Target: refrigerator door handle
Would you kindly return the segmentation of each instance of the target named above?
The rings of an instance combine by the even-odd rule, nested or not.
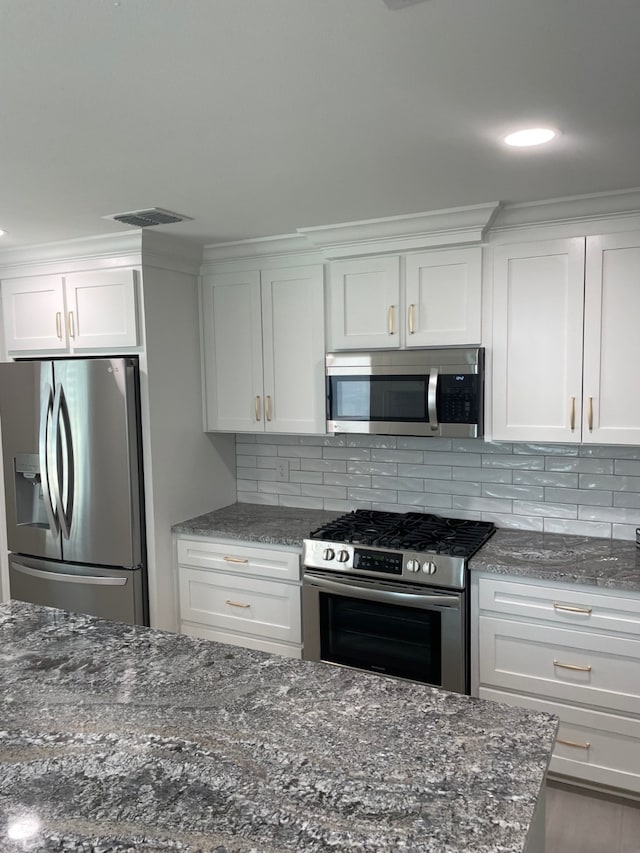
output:
[[[40,480],[46,513],[51,531],[57,536],[60,530],[58,518],[52,501],[51,486],[49,476],[48,453],[49,441],[48,443],[50,421],[52,420],[53,404],[53,394],[51,386],[47,385],[45,390],[46,398],[46,404],[41,411],[39,439],[39,450]]]
[[[45,580],[106,586],[122,586],[126,585],[128,580],[126,577],[90,576],[61,573],[40,570],[26,566],[18,562],[14,559],[11,564],[14,570],[20,573]]]
[[[64,538],[69,539],[72,519],[74,490],[74,458],[69,415],[63,387],[59,382],[55,391],[53,407],[53,422],[52,441],[55,458],[55,472],[53,489],[55,501],[57,505],[61,531]],[[61,442],[61,425],[64,439],[64,449]],[[65,499],[63,503],[63,494]]]

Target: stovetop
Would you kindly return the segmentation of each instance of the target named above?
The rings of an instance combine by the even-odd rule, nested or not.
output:
[[[494,523],[466,519],[450,518],[418,512],[399,513],[370,510],[358,510],[342,516],[311,532],[309,538],[304,541],[303,560],[305,567],[357,575],[384,576],[391,580],[461,589],[466,587],[466,565],[469,558],[488,540],[495,530]]]
[[[416,512],[398,513],[369,510],[357,510],[336,519],[312,532],[309,538],[344,543],[439,554],[469,558],[495,532],[495,524],[488,522],[444,517]]]

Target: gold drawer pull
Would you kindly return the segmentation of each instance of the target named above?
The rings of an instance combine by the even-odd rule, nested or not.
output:
[[[578,665],[559,662],[558,660],[554,660],[553,663],[554,667],[562,668],[574,671],[591,672],[592,668],[591,665]]]
[[[572,432],[575,431],[575,396],[571,397],[570,421],[570,428]]]
[[[61,312],[57,311],[55,315],[56,331],[57,337],[62,341],[62,317]]]
[[[248,603],[241,603],[228,599],[224,602],[228,605],[235,607],[242,608],[249,608],[251,605]]]
[[[588,401],[589,399],[588,414],[588,426],[589,432],[593,432],[593,397],[589,395]]]
[[[76,335],[75,334],[75,326],[74,315],[73,311],[69,311],[67,317],[68,322],[67,323],[68,333],[70,338],[75,339]]]
[[[271,415],[271,396],[267,395],[265,398],[265,412],[266,420],[270,422],[272,420]]]
[[[557,738],[556,743],[576,748],[587,750],[589,749],[591,745],[590,742],[583,743],[567,740]]]
[[[409,308],[408,319],[409,333],[414,335],[415,331],[414,316],[415,305],[410,303]]]
[[[255,420],[260,422],[261,418],[261,399],[258,394],[255,398],[254,409],[255,407]]]
[[[557,610],[567,611],[577,613],[583,613],[589,615],[592,613],[592,608],[586,607],[582,607],[566,605],[555,602],[553,604],[553,608]]]
[[[388,309],[388,334],[393,336],[394,332],[394,305],[390,305]]]
[[[224,556],[223,560],[227,562],[234,563],[246,564],[250,561],[246,558],[241,558],[229,556]]]

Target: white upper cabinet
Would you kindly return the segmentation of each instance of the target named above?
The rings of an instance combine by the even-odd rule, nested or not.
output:
[[[59,276],[49,275],[6,280],[2,282],[1,288],[5,346],[8,353],[18,353],[35,350],[66,350],[67,346],[65,323],[66,318],[63,279]]]
[[[481,344],[481,248],[469,248],[445,251],[436,251],[407,255],[405,261],[405,346],[439,346]]]
[[[637,332],[637,318],[640,314],[640,233],[588,237],[580,238],[498,247],[494,250],[493,330],[493,440],[640,444],[640,395],[634,392],[636,367],[640,362],[640,337]]]
[[[128,270],[103,270],[65,275],[50,275],[4,280],[1,285],[5,344],[8,355],[34,351],[42,352],[55,351],[70,353],[77,351],[103,350],[136,346],[138,342],[138,327],[135,271]]]
[[[494,255],[493,305],[493,438],[500,440],[566,442],[579,442],[582,384],[582,342],[584,267],[584,241],[581,237],[572,239],[496,247]]]
[[[640,361],[640,335],[638,331],[638,319],[640,315],[640,233],[628,233],[587,238],[587,256],[585,288],[584,347],[584,399],[583,442],[623,444],[640,444],[640,393],[637,372]]]
[[[332,262],[330,266],[329,297],[329,343],[329,350],[395,348],[399,347],[400,301],[400,260],[398,256],[386,256]]]
[[[330,350],[353,349],[373,349],[480,344],[481,333],[481,248],[474,247],[441,251],[437,250],[403,256],[389,256],[335,261],[330,264],[328,346]]]
[[[323,269],[320,264],[306,267],[264,271],[217,273],[204,277],[202,287],[203,348],[205,395],[205,426],[207,430],[315,433],[325,432],[326,424],[324,385],[324,320]]]

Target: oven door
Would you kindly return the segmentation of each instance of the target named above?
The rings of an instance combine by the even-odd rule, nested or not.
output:
[[[460,693],[468,693],[466,641],[466,592],[445,591],[404,583],[397,583],[377,578],[345,576],[327,572],[316,572],[306,568],[303,580],[303,659],[333,663],[425,683]]]

